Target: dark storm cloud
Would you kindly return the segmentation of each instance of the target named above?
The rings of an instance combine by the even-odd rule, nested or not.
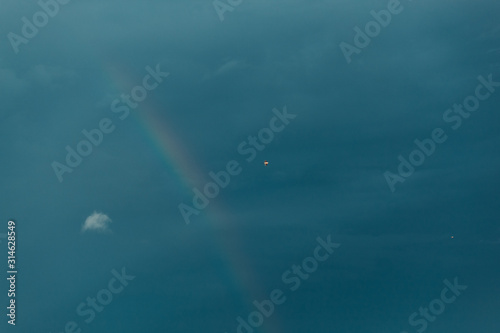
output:
[[[408,316],[440,295],[444,279],[457,278],[470,287],[429,326],[428,331],[454,332],[499,330],[493,315],[473,309],[498,308],[495,261],[498,250],[498,117],[500,95],[495,91],[455,132],[442,120],[443,112],[474,92],[479,74],[499,81],[497,4],[488,2],[444,1],[400,1],[404,9],[348,64],[339,46],[342,41],[353,43],[355,25],[361,27],[374,18],[369,13],[387,8],[388,1],[244,1],[220,21],[211,1],[72,1],[66,4],[15,54],[6,34],[21,34],[23,15],[30,19],[41,7],[36,3],[5,3],[0,19],[4,42],[0,44],[1,131],[2,219],[15,217],[19,222],[19,249],[23,264],[18,331],[60,332],[68,321],[84,322],[74,309],[108,285],[111,270],[126,267],[136,278],[84,331],[101,332],[150,330],[236,332],[236,318],[254,311],[253,300],[262,300],[275,288],[283,287],[282,273],[311,254],[316,238],[330,235],[343,246],[289,297],[259,329],[268,331],[359,332],[416,331],[408,323]],[[170,129],[201,174],[191,175],[195,185],[188,185],[158,151],[139,119],[154,104],[156,114]],[[187,227],[178,212],[178,203],[192,198],[192,186],[202,187],[210,171],[220,171],[230,159],[241,161],[242,171]],[[435,127],[445,128],[449,138],[392,194],[382,173],[398,168],[398,155],[408,156],[415,147],[414,140],[428,138]],[[50,166],[54,160],[64,162],[66,144],[75,147],[83,138],[81,131],[94,129],[105,116],[117,126],[61,184]],[[268,125],[273,109],[285,106],[296,118],[249,164],[237,150],[238,144]],[[111,111],[112,101],[141,83],[149,65],[171,73],[124,122]],[[81,233],[81,226],[92,211],[101,211],[113,219],[113,234]]]

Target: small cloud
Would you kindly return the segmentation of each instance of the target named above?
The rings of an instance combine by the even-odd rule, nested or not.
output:
[[[42,65],[37,65],[33,68],[32,68],[29,75],[32,81],[38,82],[40,84],[44,86],[53,86],[62,87],[69,84],[73,84],[77,78],[77,74],[72,70],[67,70],[60,67],[50,67]]]
[[[247,66],[246,62],[242,60],[229,60],[221,66],[215,71],[214,76],[217,76],[225,73],[231,71],[238,69],[246,68]]]
[[[28,86],[26,81],[20,78],[18,74],[13,70],[0,67],[0,88],[4,93],[9,94],[14,94],[22,92]]]
[[[110,231],[108,227],[109,225],[112,221],[107,215],[97,212],[93,211],[95,212],[88,217],[87,217],[82,227],[82,232],[89,231],[107,232]]]

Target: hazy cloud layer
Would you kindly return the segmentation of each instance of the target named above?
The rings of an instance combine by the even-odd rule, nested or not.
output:
[[[68,321],[75,321],[83,332],[236,332],[237,316],[245,317],[276,288],[289,290],[281,275],[314,253],[317,238],[329,235],[342,246],[291,294],[258,329],[262,332],[416,332],[407,317],[440,295],[444,280],[456,277],[469,288],[427,327],[426,333],[500,332],[499,320],[491,309],[500,309],[498,256],[499,250],[500,87],[495,87],[476,111],[463,113],[461,126],[454,131],[442,115],[474,93],[480,76],[500,81],[498,1],[401,0],[402,11],[347,62],[339,45],[343,42],[355,45],[356,27],[363,29],[375,17],[370,13],[388,9],[389,0],[244,0],[225,13],[222,23],[211,0],[178,1],[74,0],[68,2],[15,52],[7,36],[11,32],[23,37],[23,23],[41,10],[39,2],[3,1],[0,17],[0,139],[1,165],[0,220],[16,219],[22,280],[19,286],[19,325],[14,329],[0,322],[0,332],[63,332]],[[223,171],[230,160],[238,161],[242,169],[186,226],[177,206],[182,202],[191,205],[195,192],[212,179],[208,173]],[[109,285],[111,271],[124,268],[136,278],[89,324],[76,311],[79,304]],[[448,137],[402,182],[396,183],[392,193],[383,172],[398,174],[400,154],[406,161],[417,147],[414,141],[430,139],[433,130],[441,127]],[[237,146],[268,126],[274,110],[285,107],[297,117],[248,163]],[[170,74],[135,107],[131,98],[141,96],[144,81],[151,86],[156,82],[146,69],[157,66]],[[67,167],[60,183],[51,164],[55,161]],[[115,107],[129,107],[130,115],[122,120]],[[107,118],[115,128],[109,132],[100,123]],[[93,237],[100,232],[110,232],[112,226],[113,237]]]

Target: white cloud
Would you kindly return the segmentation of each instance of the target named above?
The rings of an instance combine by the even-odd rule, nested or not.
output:
[[[108,226],[112,221],[107,215],[97,212],[93,211],[95,212],[88,217],[87,217],[82,227],[82,232],[88,231],[92,231],[105,232],[110,231]]]

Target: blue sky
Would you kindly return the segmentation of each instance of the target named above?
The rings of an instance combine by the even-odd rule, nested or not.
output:
[[[0,24],[4,42],[0,44],[1,135],[0,258],[7,263],[7,220],[16,220],[17,291],[16,328],[2,315],[1,332],[211,332],[215,333],[342,332],[498,332],[500,231],[498,206],[499,170],[500,45],[499,4],[491,1],[259,1],[61,1],[37,2],[4,1]],[[4,279],[1,304],[8,306],[8,284]]]

